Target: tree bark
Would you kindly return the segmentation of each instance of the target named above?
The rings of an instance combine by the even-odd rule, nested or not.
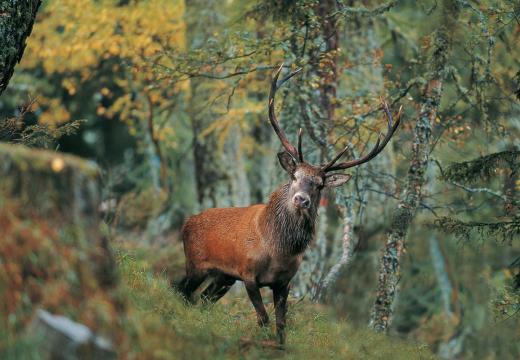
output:
[[[11,1],[2,1],[0,4],[0,45],[1,49],[0,54],[0,96],[6,88],[13,74],[15,66],[22,58],[26,45],[26,38],[30,35],[41,0],[15,0]]]
[[[224,207],[249,204],[250,199],[249,188],[246,180],[242,154],[238,148],[241,136],[239,126],[233,125],[221,150],[219,148],[218,137],[214,132],[201,136],[204,131],[217,120],[217,114],[212,108],[211,97],[215,95],[214,88],[210,82],[217,81],[194,77],[190,81],[190,97],[187,111],[190,117],[194,140],[193,145],[193,153],[195,165],[195,176],[198,202],[201,209],[213,207]],[[215,33],[221,30],[224,26],[224,19],[221,11],[222,3],[214,0],[209,1],[193,0],[186,3],[187,40],[191,50],[199,50],[204,48],[209,39],[215,37]]]
[[[326,115],[327,127],[330,133],[335,125],[333,124],[336,106],[336,100],[338,76],[338,62],[339,30],[337,24],[334,18],[329,16],[336,9],[337,3],[335,0],[325,0],[318,2],[316,13],[320,19],[320,25],[322,34],[321,36],[325,43],[326,48],[324,53],[327,57],[327,61],[326,66],[322,68],[318,67],[316,71],[321,82],[320,91],[320,97],[321,107]]]
[[[459,300],[457,283],[455,283],[453,273],[451,267],[438,239],[434,234],[429,235],[429,244],[430,254],[434,268],[437,281],[440,290],[445,319],[444,339],[439,343],[438,354],[441,359],[457,359],[463,351],[463,345],[466,332],[463,327],[461,306]]]
[[[441,359],[457,359],[463,351],[463,345],[466,332],[463,325],[461,306],[459,299],[459,288],[446,252],[436,234],[432,232],[428,237],[429,247],[429,251],[435,275],[440,292],[443,307],[444,319],[443,337],[438,346],[437,353]],[[435,169],[430,167],[427,175],[429,192],[433,191],[436,182]]]
[[[444,0],[442,6],[442,22],[436,32],[432,51],[429,57],[429,70],[427,76],[427,83],[422,95],[420,112],[415,124],[412,148],[412,160],[408,172],[408,178],[404,193],[393,216],[390,231],[381,257],[376,299],[371,312],[370,326],[377,331],[385,332],[389,327],[400,274],[400,260],[404,251],[406,234],[414,217],[421,198],[421,194],[425,181],[431,147],[430,139],[432,128],[440,103],[442,93],[445,70],[448,64],[452,41],[452,37],[459,11],[457,3],[453,0]]]

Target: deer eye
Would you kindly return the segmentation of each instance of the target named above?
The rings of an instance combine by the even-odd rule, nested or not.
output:
[[[312,184],[317,187],[319,187],[323,185],[323,183],[322,179],[318,178],[313,178],[312,180]]]

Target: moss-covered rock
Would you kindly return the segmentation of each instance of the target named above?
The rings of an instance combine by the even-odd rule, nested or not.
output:
[[[117,297],[117,293],[114,262],[106,240],[100,232],[98,170],[95,164],[70,156],[48,151],[29,149],[23,146],[0,144],[0,326],[14,336],[21,333],[39,306],[53,313],[65,315],[110,338],[117,343],[123,339],[118,327],[122,306]]]

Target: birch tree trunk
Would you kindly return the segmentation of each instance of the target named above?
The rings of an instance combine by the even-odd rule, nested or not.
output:
[[[30,35],[35,20],[36,14],[41,3],[41,0],[14,0],[10,1],[2,1],[0,4],[0,45],[1,49],[0,54],[0,96],[7,86],[17,63],[21,60],[25,49],[27,37]]]
[[[407,183],[398,206],[393,215],[389,234],[381,257],[376,298],[372,311],[370,326],[377,331],[385,332],[389,327],[400,274],[400,260],[404,251],[406,234],[413,219],[421,199],[421,193],[425,180],[431,148],[430,138],[432,129],[432,125],[437,115],[442,93],[445,71],[448,64],[453,35],[459,11],[458,4],[453,0],[443,0],[441,17],[442,22],[435,34],[432,51],[429,57],[427,83],[422,95],[420,112],[416,121],[412,149],[412,158],[408,173]]]
[[[343,220],[342,243],[342,251],[339,258],[324,277],[324,278],[316,287],[312,296],[312,300],[315,302],[321,302],[326,296],[329,289],[336,281],[338,279],[342,269],[347,266],[352,258],[354,247],[354,232],[353,230],[355,217],[353,211],[352,198],[346,198],[342,195],[338,195],[339,199],[335,200],[338,204],[338,208]]]
[[[190,80],[190,97],[187,112],[189,114],[194,138],[193,147],[196,187],[199,206],[203,209],[217,206],[217,199],[220,195],[219,185],[224,180],[225,176],[220,170],[216,141],[212,134],[201,138],[201,134],[214,119],[207,103],[211,93],[211,89],[206,83],[206,79],[194,78]],[[206,1],[193,0],[186,3],[187,42],[191,50],[201,49],[212,35],[212,31],[223,21],[217,9],[217,1]],[[202,13],[199,9],[205,9]]]
[[[245,163],[242,149],[240,147],[242,136],[240,127],[237,125],[233,125],[225,144],[223,157],[227,165],[226,169],[230,183],[231,201],[233,206],[249,206],[251,203],[250,188],[245,168]]]

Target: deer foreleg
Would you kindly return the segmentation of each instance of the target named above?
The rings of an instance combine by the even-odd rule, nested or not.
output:
[[[269,320],[268,315],[264,306],[259,287],[258,287],[256,283],[252,282],[244,282],[249,297],[256,311],[257,315],[257,319],[259,326],[264,326],[268,324]]]
[[[285,344],[285,328],[286,322],[287,304],[287,300],[289,292],[289,285],[283,285],[281,286],[273,287],[273,297],[275,309],[276,321],[276,327],[277,337],[280,344]]]

